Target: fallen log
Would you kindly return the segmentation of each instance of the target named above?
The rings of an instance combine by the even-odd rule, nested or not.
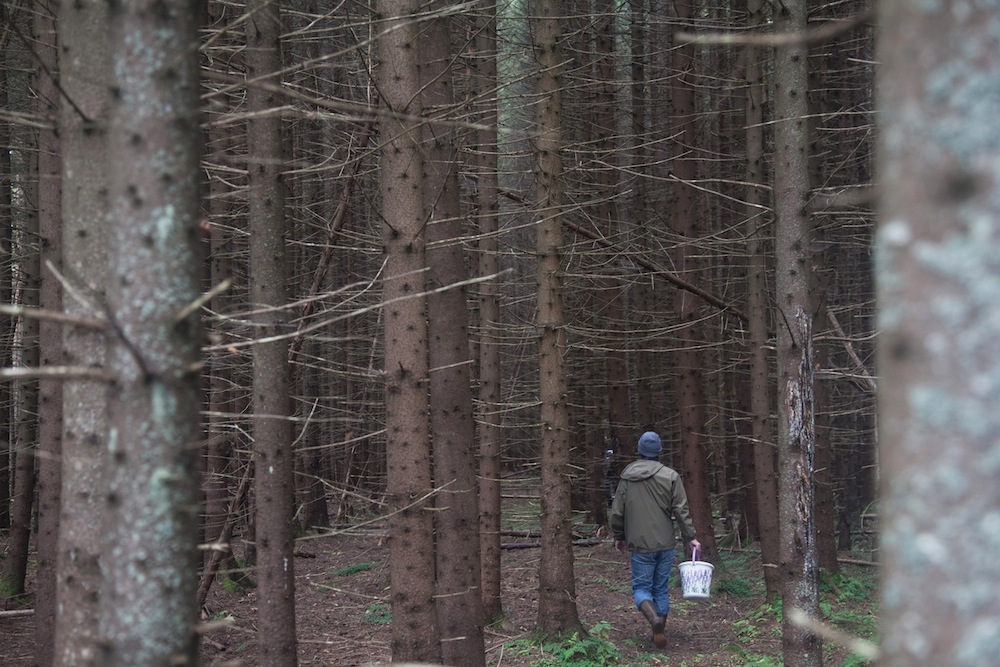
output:
[[[540,539],[539,541],[525,542],[519,542],[501,543],[501,549],[513,549],[538,548],[542,545]],[[596,546],[605,542],[604,540],[596,539],[578,539],[573,541],[573,546]]]

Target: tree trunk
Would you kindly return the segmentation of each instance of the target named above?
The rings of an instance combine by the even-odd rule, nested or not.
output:
[[[595,5],[593,106],[595,123],[592,130],[596,171],[593,193],[595,200],[594,217],[599,233],[608,239],[618,239],[620,231],[619,210],[616,199],[619,192],[618,144],[616,139],[619,135],[616,96],[617,79],[615,53],[616,10],[611,0],[597,0]],[[624,283],[617,275],[605,275],[598,278],[597,303],[599,329],[607,333],[608,339],[605,344],[606,399],[600,403],[607,406],[608,438],[631,443],[638,437],[631,418],[630,403],[630,380],[627,369],[625,332],[620,331],[629,294]],[[587,466],[602,468],[603,440],[598,432],[596,446],[588,451]],[[617,274],[615,253],[604,250],[605,256],[597,260]],[[593,492],[602,509],[606,507],[603,490],[598,485]]]
[[[112,74],[109,46],[107,3],[95,1],[62,0],[59,16],[59,77],[63,95],[58,132],[62,148],[63,197],[62,201],[63,237],[73,241],[63,244],[63,270],[87,299],[86,303],[70,297],[63,302],[66,314],[91,319],[106,317],[96,304],[104,303],[102,287],[107,259],[105,221],[108,215],[108,189],[110,185],[105,146],[111,91],[109,86],[92,85],[96,81],[110,81]],[[105,381],[81,378],[66,380],[63,385],[64,426],[62,441],[62,481],[57,564],[57,598],[59,602],[54,641],[55,665],[99,665],[98,632],[100,575],[99,564],[103,534],[104,462],[107,447]],[[65,326],[62,338],[68,365],[101,370],[105,362],[104,333],[82,325]]]
[[[298,501],[298,522],[303,530],[307,531],[331,527],[326,499],[326,468],[324,458],[325,442],[322,437],[322,425],[317,418],[321,414],[324,396],[321,392],[322,371],[318,366],[309,365],[300,369],[298,376],[299,394],[304,398],[307,405],[305,419],[297,440],[301,442],[303,451],[296,456],[296,493]],[[318,345],[307,341],[305,345],[310,358],[320,359],[324,353]]]
[[[840,570],[836,539],[834,478],[833,473],[833,441],[831,437],[831,418],[833,393],[832,382],[814,382],[815,458],[815,515],[818,567],[823,574],[835,574]],[[812,213],[810,237],[812,244],[809,255],[811,263],[810,312],[813,318],[814,354],[814,369],[826,369],[830,367],[833,338],[827,314],[827,305],[831,296],[831,284],[836,279],[828,262],[832,252],[824,249],[831,245],[826,229],[835,227],[832,217],[824,211]],[[827,67],[847,68],[827,51],[839,52],[835,43],[822,45],[812,51],[816,58],[810,58],[808,107],[809,113],[808,129],[810,140],[809,162],[811,184],[829,184],[833,179],[833,174],[826,176],[824,155],[837,152],[834,146],[827,152],[818,135],[817,128],[820,119],[837,115],[840,108],[833,106],[837,101],[831,91],[836,88],[832,81],[828,89],[824,82],[827,77]]]
[[[538,64],[535,151],[536,204],[537,308],[541,460],[541,557],[539,571],[538,627],[550,636],[580,629],[575,597],[570,494],[570,452],[565,359],[566,344],[563,306],[562,227],[563,222],[561,136],[562,115],[561,90],[558,74],[562,64],[559,26],[562,9],[560,0],[537,0],[535,25],[535,51]]]
[[[14,275],[12,185],[13,176],[10,149],[0,151],[0,303],[12,303]],[[13,447],[14,441],[13,415],[11,382],[0,382],[0,531],[5,532],[11,527],[11,468],[14,463]],[[13,359],[14,328],[14,318],[5,315],[0,317],[0,368],[10,367]],[[0,51],[0,108],[9,109],[9,91],[7,50],[4,46]],[[8,122],[0,123],[0,146],[7,147],[12,146],[12,125]],[[15,20],[6,3],[0,6],[0,22],[4,25]]]
[[[772,404],[771,359],[768,350],[770,304],[767,285],[769,247],[767,242],[771,213],[765,188],[764,125],[765,87],[763,61],[767,53],[764,49],[749,47],[746,56],[747,102],[746,106],[747,204],[746,239],[749,262],[747,311],[749,315],[750,353],[750,398],[758,513],[757,520],[767,594],[771,597],[779,595],[781,590],[780,573],[776,566],[780,559],[778,510],[777,461],[771,417]],[[749,0],[748,5],[748,22],[752,29],[764,25],[763,0]]]
[[[646,252],[650,247],[648,230],[653,210],[648,184],[653,170],[650,165],[653,151],[649,147],[649,139],[653,132],[650,73],[650,21],[647,3],[642,0],[630,0],[631,72],[630,99],[632,110],[631,124],[632,132],[631,143],[632,163],[629,167],[637,176],[633,181],[633,195],[630,205],[637,240]],[[638,350],[633,351],[634,393],[636,405],[636,424],[640,433],[650,430],[657,431],[653,387],[657,355],[651,352],[648,344],[638,344]],[[653,293],[652,280],[638,280],[631,289],[632,303],[628,319],[638,331],[644,331],[652,319]],[[616,455],[621,455],[617,448]]]
[[[503,614],[501,591],[501,458],[503,439],[500,414],[502,373],[500,359],[500,337],[499,278],[493,278],[480,284],[478,349],[479,353],[479,485],[480,507],[481,580],[484,616],[487,622],[501,618]],[[478,131],[477,184],[477,208],[479,233],[479,274],[483,277],[496,275],[499,271],[499,231],[497,104],[496,89],[497,73],[496,4],[491,0],[484,9],[485,15],[477,32],[476,42],[478,70],[476,78],[479,94],[485,98],[479,121],[486,128]]]
[[[203,519],[203,539],[205,543],[216,542],[222,532],[230,502],[230,480],[236,466],[233,455],[239,445],[246,445],[239,429],[233,428],[234,415],[240,414],[235,405],[233,389],[242,383],[236,376],[236,365],[230,352],[223,350],[212,353],[208,360],[211,370],[208,379],[208,415],[207,442],[203,451],[204,458],[202,488],[204,498]],[[209,284],[214,287],[233,277],[233,259],[237,253],[237,236],[227,226],[213,224],[209,229]],[[234,212],[234,203],[231,195],[234,185],[225,178],[209,178],[206,195],[209,220],[228,220]],[[232,152],[242,128],[238,126],[208,128],[206,135],[211,160],[220,162],[233,158]],[[206,3],[206,25],[223,25],[235,19],[236,10],[221,3]],[[233,311],[234,298],[230,290],[213,294],[209,307],[212,312],[227,315]],[[224,322],[215,326],[214,331],[224,343],[231,342],[234,322]],[[205,551],[205,563],[212,559],[214,551]],[[229,39],[238,39],[238,35],[230,34]]]
[[[252,82],[277,76],[282,66],[280,37],[282,25],[278,4],[264,0],[250,0],[247,5],[247,105],[251,115],[247,128],[248,144],[250,251],[250,297],[254,310],[255,337],[269,339],[253,346],[253,422],[256,508],[255,525],[258,598],[258,665],[284,667],[297,664],[295,602],[293,511],[294,507],[294,462],[287,339],[273,337],[288,333],[286,272],[284,155],[280,116],[266,113],[283,100]]]
[[[0,569],[0,591],[10,596],[20,596],[24,594],[29,555],[29,545],[34,498],[37,449],[38,379],[27,379],[20,382],[15,397],[18,402],[17,436],[14,441],[13,493],[11,507],[11,524],[8,541],[8,551]],[[21,278],[21,306],[27,309],[35,309],[39,307],[40,255],[29,246],[18,252]],[[32,369],[39,367],[39,319],[23,316],[20,320],[21,367]],[[38,202],[39,184],[37,176],[37,143],[32,149],[26,191],[28,202]],[[32,240],[40,236],[38,208],[28,211],[26,237]]]
[[[1000,604],[992,584],[1000,579],[1000,561],[996,553],[1000,487],[996,483],[1000,458],[1000,415],[996,403],[1000,363],[996,336],[1000,307],[995,288],[1000,277],[1000,195],[1000,146],[996,133],[996,91],[1000,85],[995,8],[982,5],[939,5],[894,1],[878,4],[880,33],[879,116],[883,123],[878,156],[882,184],[876,245],[880,440],[882,456],[881,548],[884,559],[881,616],[881,666],[993,665],[1000,650],[1000,635],[996,630]]]
[[[815,449],[812,341],[812,318],[810,304],[810,229],[806,202],[810,194],[808,157],[809,145],[807,97],[808,91],[807,48],[802,43],[780,47],[775,54],[775,141],[774,172],[776,291],[779,473],[780,567],[783,578],[783,654],[786,667],[809,667],[823,664],[820,638],[792,621],[794,608],[814,618],[819,618],[818,569],[815,526],[814,453]],[[803,32],[806,28],[806,0],[787,0],[776,12],[777,32]]]
[[[716,560],[718,555],[715,543],[705,439],[706,414],[704,389],[702,385],[702,355],[700,351],[704,336],[699,309],[701,300],[684,290],[675,290],[674,308],[680,321],[678,350],[674,355],[676,367],[676,396],[680,430],[681,470],[693,520],[702,548],[702,557],[707,560]],[[690,79],[693,75],[693,45],[685,44],[673,49],[674,84],[671,91],[673,107],[674,130],[679,147],[673,170],[676,180],[673,225],[681,241],[675,253],[676,274],[691,283],[698,283],[701,271],[696,242],[700,227],[697,220],[696,191],[691,185],[697,178],[697,161],[692,157],[683,157],[695,144],[695,93]],[[679,22],[690,21],[694,13],[691,2],[675,2]]]
[[[39,383],[37,490],[37,518],[35,610],[35,660],[38,667],[49,667],[53,664],[56,604],[56,560],[59,549],[59,521],[63,418],[62,381],[51,378],[40,378]],[[38,174],[39,258],[42,268],[49,264],[62,273],[62,205],[60,141],[56,129],[40,129],[38,135]],[[56,0],[40,0],[35,3],[34,34],[38,61],[36,79],[38,88],[37,101],[39,115],[54,125],[58,121],[59,93],[53,77],[58,70],[58,55],[55,18],[58,7]],[[39,323],[40,366],[61,366],[63,362],[61,325],[47,320]],[[43,268],[39,289],[40,308],[54,312],[62,311],[61,288],[50,270]]]
[[[168,3],[151,0],[109,7],[117,96],[108,136],[111,206],[109,223],[108,306],[113,327],[108,358],[113,380],[108,398],[109,452],[108,491],[105,497],[106,543],[101,563],[104,585],[101,600],[101,664],[106,665],[195,665],[197,652],[195,590],[196,586],[198,487],[196,444],[201,440],[199,383],[201,332],[198,311],[190,307],[200,296],[199,170],[200,148],[198,58],[196,49],[199,13],[193,0]]]
[[[427,296],[430,381],[430,422],[434,464],[435,508],[436,603],[443,663],[460,665],[485,665],[478,524],[479,512],[468,327],[469,305],[465,287],[456,287]],[[423,127],[423,207],[426,224],[428,288],[437,289],[463,282],[468,278],[462,244],[463,235],[455,128],[449,124],[426,123]],[[426,116],[439,115],[454,105],[450,16],[431,19],[420,42],[421,105]],[[444,1],[430,7],[444,9],[449,5]]]
[[[418,63],[420,33],[412,17],[420,11],[416,0],[379,0],[375,7],[386,23],[377,43],[380,62],[377,74],[382,99],[390,114],[380,125],[381,150],[380,179],[385,256],[384,313],[386,447],[389,512],[393,661],[437,663],[441,660],[440,634],[435,609],[435,555],[432,512],[428,511],[432,484],[428,413],[428,349],[425,289],[425,225],[422,195],[423,159],[418,140],[422,129],[412,119],[419,111],[420,82]]]

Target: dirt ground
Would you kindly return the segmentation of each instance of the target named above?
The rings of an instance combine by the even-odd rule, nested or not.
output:
[[[577,546],[575,565],[579,616],[587,629],[597,625],[620,654],[617,664],[679,667],[757,665],[780,665],[780,639],[774,619],[760,613],[763,603],[759,560],[748,554],[725,560],[716,571],[715,579],[747,582],[751,585],[732,589],[740,595],[714,591],[710,600],[684,601],[678,588],[671,591],[672,609],[667,624],[668,648],[658,652],[648,640],[648,626],[631,603],[628,562],[606,539],[596,546]],[[299,664],[343,667],[388,664],[390,656],[388,613],[388,548],[379,532],[299,540],[296,554],[297,618],[299,641]],[[538,548],[504,550],[502,567],[504,623],[486,630],[488,664],[495,667],[527,667],[544,656],[529,641],[536,623]],[[255,590],[215,585],[206,605],[205,620],[219,627],[205,635],[201,650],[203,665],[253,665],[257,639],[255,629]],[[32,616],[0,617],[0,666],[27,667],[33,664],[34,637]],[[827,648],[827,665],[844,665],[845,652],[832,646]],[[12,609],[30,607],[30,598],[21,605],[7,604]]]

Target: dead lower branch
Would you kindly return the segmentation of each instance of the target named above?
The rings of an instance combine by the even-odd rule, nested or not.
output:
[[[0,368],[0,380],[16,380],[40,378],[66,380],[93,380],[105,382],[113,381],[113,376],[107,372],[99,368],[80,366],[50,366],[36,368],[16,367]]]
[[[830,22],[808,30],[773,34],[751,33],[744,32],[702,33],[678,32],[675,37],[682,43],[713,45],[738,45],[768,47],[803,46],[804,45],[813,46],[825,43],[862,25],[870,23],[874,20],[874,9],[869,8],[841,21]]]
[[[29,308],[8,304],[0,304],[0,314],[15,317],[21,317],[55,322],[93,329],[99,331],[106,329],[109,324],[106,320],[82,317],[57,311],[46,310],[38,308]]]

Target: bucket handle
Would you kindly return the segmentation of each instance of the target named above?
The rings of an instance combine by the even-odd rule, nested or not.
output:
[[[697,547],[692,547],[692,561],[698,561],[698,551]]]

